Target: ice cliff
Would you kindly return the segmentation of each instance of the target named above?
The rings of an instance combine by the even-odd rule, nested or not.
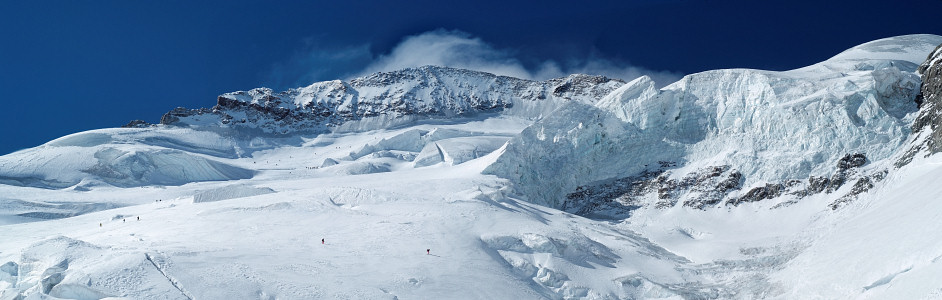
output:
[[[643,77],[627,83],[593,105],[570,103],[537,122],[511,141],[503,155],[485,171],[512,180],[519,191],[535,203],[577,211],[589,203],[566,203],[567,195],[582,190],[612,186],[614,181],[635,177],[641,185],[645,181],[694,181],[712,168],[728,170],[718,178],[727,178],[735,171],[738,182],[729,182],[730,188],[706,202],[712,205],[731,203],[749,194],[797,192],[811,188],[816,177],[829,177],[840,172],[839,161],[846,156],[858,154],[872,161],[883,160],[895,154],[913,130],[909,127],[916,115],[921,78],[915,73],[926,54],[942,41],[942,37],[931,35],[909,35],[873,41],[847,50],[823,62],[799,69],[781,72],[744,69],[713,70],[690,75],[658,90],[650,79]],[[705,194],[695,189],[670,190],[671,184],[652,185],[647,197],[621,206],[664,204],[685,203],[701,208],[704,201],[690,201]],[[628,193],[632,188],[625,187],[621,192]]]

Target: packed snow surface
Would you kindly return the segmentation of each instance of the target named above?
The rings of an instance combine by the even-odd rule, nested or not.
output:
[[[41,146],[0,157],[0,299],[766,299],[933,299],[942,297],[942,240],[933,237],[941,230],[940,212],[942,156],[918,157],[899,170],[892,166],[907,138],[916,107],[910,102],[921,81],[914,68],[942,36],[916,35],[880,40],[855,47],[819,64],[791,71],[720,70],[694,74],[659,90],[644,76],[595,99],[553,102],[554,109],[541,116],[500,113],[389,123],[382,117],[349,123],[350,131],[274,135],[208,125],[93,130],[63,137]],[[847,172],[860,182],[798,199],[787,195],[774,200],[698,208],[681,205],[635,207],[626,218],[594,219],[558,210],[566,195],[578,186],[642,173],[656,167],[670,168],[676,178],[705,167],[727,165],[722,172],[740,171],[747,186],[828,173],[849,153],[866,153],[866,160]],[[316,100],[300,97],[290,104],[303,106]],[[538,112],[538,105],[530,103],[517,108]]]

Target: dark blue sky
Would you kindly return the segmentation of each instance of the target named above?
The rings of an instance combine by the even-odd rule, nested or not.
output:
[[[784,70],[816,63],[854,45],[884,37],[916,33],[942,34],[942,1],[718,1],[469,1],[462,3],[426,1],[186,1],[0,1],[0,95],[5,113],[0,120],[0,154],[38,145],[64,135],[85,130],[120,126],[135,118],[157,123],[163,113],[175,107],[212,107],[218,94],[262,86],[284,89],[322,80],[345,78],[370,71],[432,60],[461,66],[462,59],[475,62],[462,65],[489,70],[508,65],[536,78],[579,71],[621,74],[651,73],[665,79],[704,70],[737,67]],[[428,55],[420,48],[444,43],[447,50],[464,49],[458,57],[453,54]]]

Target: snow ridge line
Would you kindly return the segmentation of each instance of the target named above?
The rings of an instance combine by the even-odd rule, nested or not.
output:
[[[180,286],[178,281],[173,278],[168,274],[166,272],[152,257],[150,253],[145,253],[145,256],[148,261],[152,263],[152,264],[164,277],[168,279],[172,286],[179,290],[187,299],[191,300],[195,299],[191,295]]]
[[[439,155],[442,162],[444,162],[446,161],[446,157],[445,152],[439,144],[438,142],[435,142],[436,149],[438,150]]]

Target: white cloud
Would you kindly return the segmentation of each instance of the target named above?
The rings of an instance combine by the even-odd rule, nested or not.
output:
[[[359,75],[383,71],[392,71],[412,67],[434,65],[468,69],[521,78],[540,80],[561,77],[576,73],[606,76],[626,80],[631,80],[643,75],[648,75],[660,85],[665,85],[680,79],[681,74],[665,71],[655,71],[601,58],[569,59],[565,64],[550,60],[546,61],[531,69],[526,68],[513,51],[496,48],[480,39],[463,32],[443,30],[440,29],[406,37],[387,54],[381,55],[365,68]]]
[[[291,78],[298,80],[296,86],[309,84],[316,81],[367,75],[371,73],[432,65],[468,69],[487,72],[495,74],[535,80],[543,80],[561,77],[576,73],[605,76],[629,81],[643,75],[648,75],[660,86],[672,83],[680,79],[681,74],[665,71],[655,71],[590,55],[585,58],[568,58],[563,62],[552,60],[540,62],[529,68],[518,58],[518,52],[506,49],[499,49],[481,39],[464,32],[440,29],[411,36],[407,36],[387,53],[375,54],[370,51],[369,45],[338,47],[327,47],[317,41],[306,41],[305,50],[296,53],[287,63],[277,64],[272,68],[271,78],[276,82],[285,83],[284,79]]]
[[[432,65],[469,69],[522,78],[531,78],[531,74],[507,51],[499,50],[484,42],[465,33],[457,31],[436,30],[416,35],[407,37],[387,54],[380,56],[360,73],[365,74],[382,71],[391,71],[405,68]]]

